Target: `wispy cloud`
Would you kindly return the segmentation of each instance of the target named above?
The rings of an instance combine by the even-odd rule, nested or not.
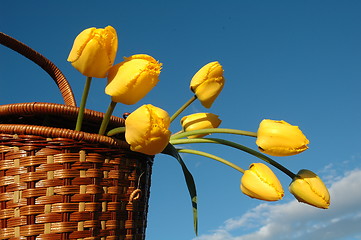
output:
[[[331,204],[329,210],[318,209],[305,204],[299,203],[295,200],[281,204],[276,204],[263,203],[245,213],[245,214],[237,218],[228,219],[222,226],[207,235],[201,235],[193,240],[262,240],[301,239],[320,240],[325,239],[329,240],[336,239],[361,239],[361,206],[360,202],[361,198],[361,170],[357,169],[347,173],[343,176],[332,183],[329,189],[331,197]]]

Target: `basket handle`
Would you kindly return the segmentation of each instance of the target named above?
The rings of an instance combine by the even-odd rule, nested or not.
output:
[[[23,43],[1,32],[0,33],[0,44],[1,44],[19,53],[25,57],[29,59],[38,65],[50,75],[57,85],[62,95],[65,104],[71,106],[76,106],[76,102],[70,85],[65,77],[58,67],[48,59],[39,53]]]

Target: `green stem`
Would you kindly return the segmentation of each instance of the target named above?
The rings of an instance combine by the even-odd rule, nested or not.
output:
[[[233,168],[238,171],[242,173],[244,173],[245,170],[234,164],[224,159],[219,157],[212,154],[211,154],[204,152],[196,150],[188,149],[177,149],[178,152],[183,153],[187,153],[194,154],[202,156],[213,159],[226,165]]]
[[[102,135],[104,135],[109,122],[113,112],[117,103],[118,102],[111,101],[108,108],[106,113],[105,114],[99,130],[99,134]]]
[[[296,175],[286,168],[272,159],[266,156],[265,155],[245,146],[242,145],[234,142],[216,138],[195,138],[193,139],[179,139],[171,140],[170,143],[174,145],[180,144],[199,143],[214,143],[226,145],[243,151],[255,156],[261,159],[277,168],[293,179]]]
[[[82,96],[77,119],[75,131],[79,131],[81,130],[84,114],[85,107],[87,99],[89,92],[90,87],[92,79],[92,77],[87,77],[84,88]]]
[[[210,128],[208,129],[202,129],[184,132],[182,132],[172,135],[171,139],[174,140],[174,139],[178,139],[193,135],[203,134],[218,133],[236,134],[241,135],[255,137],[257,137],[257,133],[256,132],[252,132],[234,129],[218,128]]]
[[[174,136],[184,132],[185,131],[181,130],[177,132],[173,134],[171,135]]]
[[[196,95],[193,95],[195,96],[191,96],[193,97],[191,98],[181,107],[171,116],[170,121],[170,122],[174,122],[172,121],[182,112],[193,102],[197,99]]]
[[[111,130],[107,133],[107,136],[112,136],[120,133],[124,133],[125,131],[125,127],[117,127],[119,128],[115,128]]]

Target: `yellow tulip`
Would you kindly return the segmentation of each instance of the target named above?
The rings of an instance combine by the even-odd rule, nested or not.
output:
[[[181,124],[183,128],[183,131],[188,131],[204,129],[212,128],[216,128],[220,125],[222,121],[219,119],[217,115],[210,113],[196,113],[183,117],[181,120]],[[188,138],[199,138],[207,135],[209,134],[198,134],[200,135],[196,135],[188,136]]]
[[[256,142],[261,152],[274,156],[289,156],[297,154],[302,152],[308,149],[309,140],[305,136],[299,128],[298,126],[294,126],[282,120],[280,121],[265,119],[260,123],[259,128],[257,134],[257,138]]]
[[[190,84],[190,88],[195,94],[200,101],[203,106],[209,109],[213,103],[224,87],[225,79],[223,75],[223,69],[219,62],[215,61],[207,64],[200,69],[193,77]]]
[[[76,38],[67,60],[80,72],[84,75],[88,77],[105,78],[109,69],[113,64],[115,59],[118,46],[118,40],[116,31],[112,26],[108,26],[103,29],[98,29],[93,27],[86,29],[79,34]]]
[[[148,92],[152,90],[155,85],[159,82],[159,76],[161,69],[162,64],[157,61],[152,57],[148,55],[144,54],[138,54],[127,58],[122,62],[114,66],[109,70],[108,77],[108,84],[106,87],[105,92],[112,97],[112,101],[116,102],[120,102],[124,104],[131,105],[136,103],[145,96]]]
[[[154,155],[162,152],[169,142],[170,137],[171,133],[168,129],[170,124],[170,118],[167,112],[161,109],[150,104],[148,104],[140,107],[133,112],[126,118],[125,123],[125,138],[127,142],[130,146],[131,150],[142,153],[150,155]]]
[[[291,183],[289,187],[289,191],[295,196],[297,200],[316,207],[321,208],[327,209],[330,204],[330,196],[327,188],[320,178],[316,174],[309,170],[301,169]]]
[[[254,163],[250,165],[249,170],[246,170],[241,180],[241,185],[240,187],[242,192],[252,198],[268,201],[276,201],[281,199],[284,195],[284,191],[280,182],[276,176],[273,172],[269,167],[262,163]]]

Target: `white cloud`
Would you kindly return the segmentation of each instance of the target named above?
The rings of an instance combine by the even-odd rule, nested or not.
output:
[[[221,227],[210,234],[197,237],[193,240],[261,240],[265,239],[269,240],[296,239],[314,239],[321,240],[325,239],[329,240],[336,239],[361,239],[361,203],[361,170],[358,169],[347,173],[341,178],[337,178],[337,181],[332,184],[329,189],[331,197],[331,204],[329,209],[325,210],[312,207],[303,203],[299,203],[295,200],[281,204],[276,204],[263,203],[250,210],[240,217],[229,219]]]

